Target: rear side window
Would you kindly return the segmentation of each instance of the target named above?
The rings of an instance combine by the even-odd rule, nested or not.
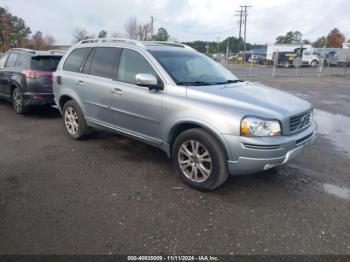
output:
[[[132,84],[136,84],[136,78],[135,80],[136,75],[140,73],[151,74],[157,77],[157,74],[149,63],[142,55],[135,51],[128,49],[123,49],[122,54],[120,60],[118,71],[117,80],[123,82]]]
[[[76,72],[80,72],[80,70],[82,63],[87,55],[90,53],[91,48],[80,48],[72,51],[66,60],[63,67],[63,70],[68,71]]]
[[[0,69],[3,69],[5,66],[6,61],[8,57],[8,54],[3,55],[0,59]]]
[[[35,56],[37,57],[32,57],[31,64],[31,69],[33,70],[44,71],[48,71],[52,72],[56,70],[59,63],[62,57],[60,56]]]
[[[120,56],[121,50],[120,48],[106,47],[98,47],[100,48],[96,48],[93,57],[91,61],[90,72],[91,75],[108,78],[112,79],[114,74],[116,62],[117,62]]]
[[[11,53],[7,61],[6,66],[7,67],[12,68],[10,67],[15,67],[17,59],[18,59],[18,54],[12,53]]]

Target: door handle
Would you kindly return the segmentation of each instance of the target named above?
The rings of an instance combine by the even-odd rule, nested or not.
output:
[[[75,83],[76,85],[81,87],[85,86],[85,85],[84,81],[80,80]]]
[[[111,93],[117,95],[122,95],[122,93],[123,93],[121,89],[117,88],[115,88],[111,90]]]

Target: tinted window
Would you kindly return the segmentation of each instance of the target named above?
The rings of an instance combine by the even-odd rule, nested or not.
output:
[[[3,69],[5,66],[6,61],[8,56],[8,54],[6,54],[2,56],[0,60],[0,69]]]
[[[60,56],[35,56],[37,57],[33,57],[31,61],[31,69],[35,70],[44,71],[55,71],[61,58]]]
[[[12,53],[11,53],[7,61],[6,66],[7,67],[15,67],[18,56],[18,54]]]
[[[79,48],[81,49],[77,49],[73,50],[66,60],[63,67],[63,70],[75,72],[80,72],[80,68],[84,59],[89,53],[91,49],[92,48]]]
[[[120,60],[118,71],[117,80],[128,83],[135,84],[136,84],[136,82],[135,78],[137,74],[142,73],[151,74],[157,77],[156,73],[146,59],[140,54],[135,51],[127,49],[123,49],[122,54]]]
[[[95,48],[95,52],[91,62],[90,70],[90,74],[93,75],[101,77],[109,78],[113,78],[113,74],[115,67],[116,61],[119,57],[121,50],[117,48],[103,47],[99,48]]]

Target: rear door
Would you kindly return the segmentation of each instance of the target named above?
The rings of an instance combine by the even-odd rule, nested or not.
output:
[[[116,66],[119,62],[119,58],[121,53],[121,49],[116,47],[96,47],[91,53],[85,63],[82,70],[83,76],[79,81],[77,88],[80,97],[84,103],[85,111],[85,117],[89,120],[99,124],[111,127],[113,126],[113,116],[111,109],[117,102],[117,98],[114,94],[115,90],[115,83],[113,79],[116,73]]]
[[[35,91],[38,93],[52,93],[52,74],[57,68],[58,64],[60,61],[62,57],[60,56],[33,56],[31,59],[31,70],[35,72]]]

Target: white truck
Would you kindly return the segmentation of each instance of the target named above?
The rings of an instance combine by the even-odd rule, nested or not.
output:
[[[293,63],[295,59],[301,60],[300,57],[303,53],[308,51],[312,51],[312,46],[308,44],[268,44],[267,47],[267,52],[266,59],[267,63],[271,64],[273,63],[275,58],[275,54],[279,54],[278,64],[285,67],[289,67],[291,65],[298,65],[302,63],[298,61],[296,62],[298,63]],[[311,62],[317,58],[317,56],[310,53],[306,59],[305,57],[305,63],[309,63],[309,61]],[[302,59],[302,62],[304,65],[304,59]],[[301,49],[303,51],[301,52],[300,52]],[[299,50],[299,51],[298,53],[297,50]]]

